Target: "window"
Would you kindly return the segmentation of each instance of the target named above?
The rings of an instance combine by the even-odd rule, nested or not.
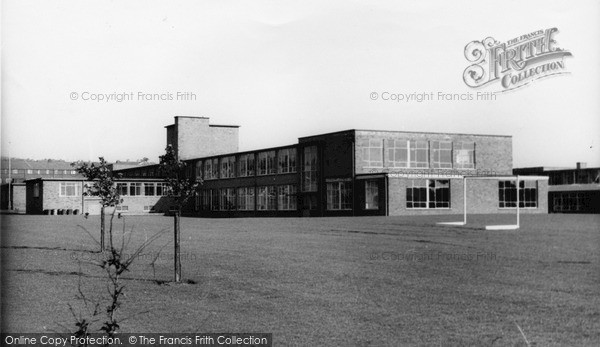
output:
[[[450,184],[449,180],[435,180],[416,179],[408,181],[406,198],[407,204],[407,208],[450,208]]]
[[[379,210],[379,195],[378,182],[376,181],[367,180],[365,183],[365,210]]]
[[[147,196],[154,196],[155,194],[155,184],[153,183],[144,183],[144,195]]]
[[[206,160],[204,166],[204,179],[208,180],[213,179],[212,160],[210,159],[208,160]]]
[[[12,169],[12,174],[18,174],[19,172],[19,170],[17,169]],[[57,171],[59,170],[54,170]]]
[[[203,189],[199,195],[199,196],[201,199],[200,206],[201,210],[210,210],[210,200],[211,202],[210,195],[210,190],[206,189]]]
[[[261,175],[276,174],[275,155],[275,151],[268,151],[266,152],[260,152],[258,155],[258,174]]]
[[[233,188],[224,188],[220,189],[220,210],[234,210],[236,206],[235,203],[235,189]]]
[[[520,185],[519,193],[520,207],[527,208],[537,208],[537,181],[526,180],[528,181],[520,181],[519,185]]]
[[[126,205],[118,205],[115,207],[116,211],[128,211],[128,206]]]
[[[362,150],[363,162],[363,166],[370,167],[383,167],[383,139],[360,139],[359,145]]]
[[[350,181],[342,181],[338,182],[327,182],[327,210],[348,210],[352,209],[352,189]]]
[[[466,169],[475,169],[475,142],[459,142],[455,149],[455,162],[457,168]]]
[[[388,164],[390,167],[401,168],[407,168],[409,163],[408,156],[408,140],[389,140],[388,142],[389,146],[387,150],[388,156]]]
[[[74,175],[76,175],[77,174],[77,170],[71,170],[71,174]],[[39,171],[41,170],[38,170],[38,173],[41,173]]]
[[[257,188],[258,190],[258,195],[257,210],[275,210],[277,201],[277,192],[275,186],[262,186]]]
[[[537,208],[537,181],[527,181],[519,181],[519,208]],[[499,181],[499,208],[516,208],[517,193],[515,181]]]
[[[127,196],[128,194],[128,184],[126,183],[117,183],[117,193],[121,196]]]
[[[278,187],[278,210],[297,210],[297,202],[296,195],[297,189],[295,185],[283,185]]]
[[[33,197],[37,198],[39,197],[40,187],[40,183],[35,183],[33,187]]]
[[[429,157],[428,142],[421,140],[409,140],[409,148],[410,168],[429,168]]]
[[[279,173],[291,173],[296,172],[296,148],[290,148],[288,149],[281,149],[278,153]]]
[[[80,184],[76,182],[60,182],[59,187],[59,196],[62,197],[71,197],[80,196]]]
[[[217,179],[220,177],[219,174],[219,160],[218,158],[214,158],[213,160],[212,158],[212,177],[213,179]]]
[[[149,212],[153,210],[154,208],[154,206],[152,205],[146,205],[143,207],[143,211],[145,212]]]
[[[63,174],[67,175],[68,174],[68,170],[63,170]]]
[[[168,194],[168,188],[166,184],[164,183],[156,183],[156,196],[167,196]]]
[[[28,174],[33,174],[33,170],[29,169],[27,169],[26,172]]]
[[[569,212],[584,211],[592,206],[591,202],[589,200],[589,195],[585,193],[579,192],[570,192],[566,193],[557,193],[553,198],[553,212]]]
[[[130,183],[129,186],[129,195],[132,196],[137,196],[141,195],[142,185],[142,183]]]
[[[433,168],[452,168],[452,142],[448,141],[432,141],[431,144],[433,155]]]
[[[214,211],[219,209],[219,199],[218,190],[214,189],[205,189],[202,193],[202,209],[205,210],[212,210]]]
[[[309,146],[304,148],[304,155],[302,176],[302,190],[305,192],[312,192],[317,191],[318,173],[318,167],[317,146]]]
[[[429,204],[429,208],[450,208],[450,185],[449,180],[428,180],[429,188],[428,192],[429,194],[428,200]]]
[[[195,171],[196,179],[197,181],[202,180],[203,173],[202,168],[202,161],[197,161],[195,167]]]
[[[46,171],[45,169],[46,174],[51,174],[51,170],[47,169]]]
[[[221,158],[221,171],[220,177],[223,178],[231,178],[235,177],[235,157],[233,156],[227,156],[229,157],[225,157]]]
[[[409,180],[407,183],[407,192],[406,196],[407,202],[407,208],[427,208],[428,204],[427,189],[427,180]]]
[[[238,176],[241,177],[254,176],[255,171],[255,167],[254,154],[245,154],[239,156],[238,165]]]
[[[238,205],[237,203],[238,210],[254,210],[255,204],[254,187],[242,187],[237,189],[237,193]]]

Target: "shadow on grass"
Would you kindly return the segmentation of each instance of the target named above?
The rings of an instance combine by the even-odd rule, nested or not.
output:
[[[102,253],[99,251],[85,250],[60,247],[54,247],[34,246],[0,246],[0,248],[5,249],[24,249],[45,250],[55,250],[66,251],[75,252],[94,253]]]
[[[87,278],[104,279],[104,276],[97,276],[91,275],[78,271],[52,271],[40,269],[6,269],[3,271],[16,272],[35,274],[42,274],[54,276],[78,276]],[[190,279],[184,280],[178,283],[176,282],[164,280],[152,279],[129,277],[122,277],[123,280],[143,282],[149,282],[161,285],[184,284],[197,284],[197,282]]]

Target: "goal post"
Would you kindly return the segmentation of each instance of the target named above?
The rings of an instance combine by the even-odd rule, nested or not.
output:
[[[467,204],[467,181],[470,180],[516,180],[516,224],[486,225],[484,230],[516,230],[520,228],[520,195],[519,190],[521,181],[538,180],[542,177],[536,176],[521,176],[517,175],[515,176],[463,176],[463,221],[443,222],[436,223],[439,225],[450,225],[463,226],[467,224],[467,217],[468,213]]]

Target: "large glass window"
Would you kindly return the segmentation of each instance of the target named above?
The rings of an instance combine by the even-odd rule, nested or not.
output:
[[[126,183],[117,183],[117,193],[121,196],[127,196],[129,192],[128,189],[128,184]]]
[[[137,196],[141,195],[142,185],[142,183],[130,183],[129,186],[129,195],[132,196]]]
[[[429,168],[429,158],[428,141],[420,140],[409,140],[409,148],[410,168]]]
[[[573,212],[584,211],[590,207],[591,207],[591,204],[588,193],[578,192],[569,192],[565,193],[557,193],[553,198],[553,212]]]
[[[318,165],[317,146],[308,146],[303,149],[304,154],[302,170],[302,191],[307,192],[312,192],[317,191],[318,175]]]
[[[275,174],[277,169],[276,164],[275,151],[267,151],[265,152],[260,152],[258,155],[258,170],[259,168],[258,174],[261,175]]]
[[[368,138],[366,139],[362,139],[359,141],[359,145],[362,150],[363,166],[368,167],[383,167],[383,139],[376,139]]]
[[[231,178],[235,177],[235,156],[229,156],[221,158],[221,166],[220,177],[223,178]]]
[[[452,142],[448,141],[432,141],[431,143],[433,158],[433,168],[452,168]]]
[[[537,208],[537,181],[532,181],[528,180],[519,182],[519,208]],[[517,198],[516,181],[499,181],[499,208],[515,208],[517,205]]]
[[[156,183],[156,195],[159,196],[167,196],[168,194],[168,185],[167,187],[166,183]]]
[[[233,188],[222,188],[220,191],[220,210],[234,210],[236,206],[235,203],[236,202],[235,197],[235,189]]]
[[[407,182],[407,192],[406,194],[407,208],[450,208],[450,184],[449,180],[436,180],[414,179]]]
[[[238,177],[241,177],[254,176],[255,172],[255,165],[254,154],[244,154],[239,156],[238,163]]]
[[[209,159],[205,161],[204,166],[204,179],[209,180],[214,179],[213,174],[212,161],[213,160]]]
[[[429,189],[428,204],[429,208],[450,208],[450,185],[449,180],[428,180]]]
[[[401,168],[407,168],[409,163],[408,156],[408,141],[404,139],[400,140],[388,140],[387,157],[387,163],[390,167]]]
[[[278,210],[297,210],[297,200],[296,195],[297,189],[295,185],[283,185],[278,187],[279,192],[278,193]]]
[[[366,180],[365,183],[365,209],[370,210],[375,210],[379,209],[379,191],[378,182],[374,180]]]
[[[237,195],[238,205],[237,203],[238,210],[254,210],[255,206],[255,200],[254,187],[242,187],[237,189]]]
[[[286,149],[282,149],[278,151],[278,159],[279,173],[291,173],[296,172],[296,148],[290,148]]]
[[[342,181],[338,182],[327,182],[327,210],[348,210],[352,209],[352,186],[350,181]]]
[[[258,190],[258,201],[257,210],[275,210],[277,202],[277,192],[275,186],[262,186],[257,188]]]
[[[214,189],[205,189],[202,193],[202,201],[201,208],[206,211],[211,210],[215,211],[219,209],[219,197],[218,190]]]
[[[475,142],[459,142],[455,148],[455,158],[456,168],[467,169],[475,169]]]
[[[154,196],[155,194],[155,184],[153,183],[144,183],[144,195],[147,196]]]
[[[59,196],[62,197],[73,197],[80,196],[81,192],[80,191],[80,183],[76,182],[60,182],[59,187]]]
[[[200,160],[196,162],[195,166],[195,170],[196,180],[202,180],[203,174],[202,160],[201,162]]]

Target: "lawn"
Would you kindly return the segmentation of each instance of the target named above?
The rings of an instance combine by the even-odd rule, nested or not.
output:
[[[478,227],[487,224],[512,222],[508,216],[471,216],[471,227],[437,226],[435,222],[461,219],[447,216],[424,217],[284,218],[226,219],[182,218],[182,261],[184,284],[172,284],[172,218],[159,216],[131,217],[115,220],[120,235],[123,222],[132,237],[127,253],[159,230],[166,230],[164,236],[150,246],[126,275],[126,294],[119,315],[127,318],[121,326],[123,332],[272,332],[275,345],[435,345],[439,346],[470,345],[505,346],[526,345],[518,324],[531,344],[541,346],[600,346],[600,215],[522,215],[522,229],[515,231],[485,231]],[[78,225],[98,235],[99,217],[3,215],[2,220],[2,289],[3,331],[8,332],[47,332],[74,328],[68,305],[81,309],[81,302],[76,299],[78,280],[82,281],[82,291],[91,298],[98,298],[106,292],[101,270],[86,261],[97,256],[95,243]]]

